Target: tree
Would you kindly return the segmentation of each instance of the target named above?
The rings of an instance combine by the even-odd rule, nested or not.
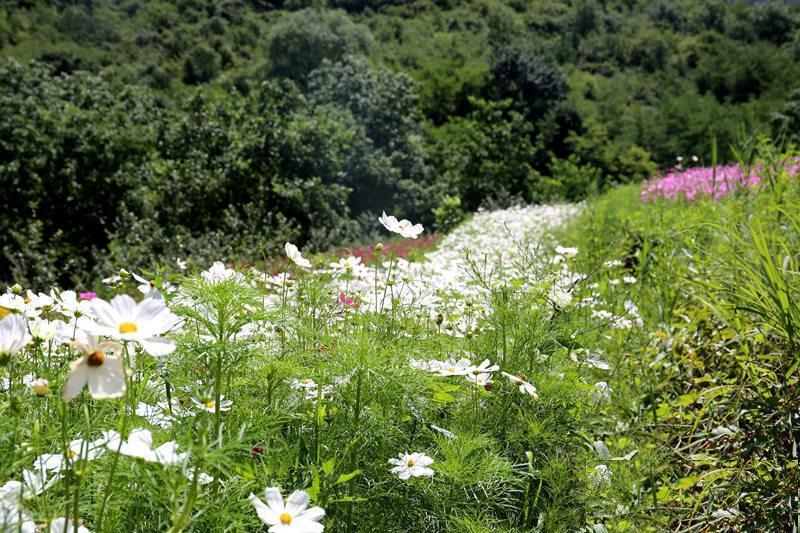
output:
[[[373,66],[364,58],[350,56],[337,63],[327,61],[309,77],[308,90],[309,101],[315,105],[342,108],[348,112],[363,131],[367,142],[354,151],[359,155],[350,160],[348,173],[343,177],[343,182],[354,189],[350,204],[354,213],[368,212],[378,213],[390,203],[395,210],[408,216],[429,216],[432,205],[424,192],[430,183],[431,174],[421,141],[419,101],[415,83],[408,75]]]
[[[191,49],[188,54],[184,62],[184,73],[183,80],[185,83],[195,85],[205,83],[216,77],[220,67],[219,62],[219,58],[214,50],[205,45],[201,44]]]
[[[303,84],[310,73],[322,64],[325,59],[335,62],[348,55],[369,53],[372,45],[372,37],[368,29],[364,26],[353,22],[346,13],[340,10],[323,10],[310,8],[287,14],[281,18],[275,30],[268,48],[268,55],[270,62],[270,73],[274,76],[288,78]]]
[[[456,119],[446,124],[436,132],[434,151],[439,153],[439,166],[449,187],[457,188],[465,209],[469,211],[475,210],[488,200],[507,200],[514,197],[527,201],[541,199],[537,174],[530,165],[538,153],[531,141],[533,127],[520,113],[513,110],[511,100],[496,102],[473,99],[474,110],[468,117]]]
[[[158,122],[153,118],[164,116],[149,92],[137,87],[121,88],[88,73],[65,76],[55,75],[51,67],[38,63],[26,65],[10,60],[0,64],[0,187],[4,192],[4,213],[0,220],[0,278],[44,286],[53,282],[71,287],[102,264],[110,230],[114,227],[127,191],[131,188],[130,173],[149,158],[157,143]]]
[[[528,46],[514,45],[499,47],[493,51],[491,62],[492,80],[488,87],[488,95],[495,100],[511,99],[516,103],[515,108],[531,121],[535,121],[543,116],[553,103],[563,98],[564,85],[563,80],[558,70],[545,55]]]

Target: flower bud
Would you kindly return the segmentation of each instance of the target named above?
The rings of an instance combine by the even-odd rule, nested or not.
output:
[[[380,243],[380,242],[375,245],[375,249],[377,252],[381,252],[384,248],[384,247],[383,243]]]
[[[15,294],[20,294],[24,291],[22,287],[19,283],[15,283],[14,285],[10,287],[10,290]]]

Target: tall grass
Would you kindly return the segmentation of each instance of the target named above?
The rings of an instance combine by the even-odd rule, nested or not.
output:
[[[800,392],[797,386],[800,273],[800,186],[793,177],[793,153],[780,151],[762,139],[754,141],[749,160],[739,164],[760,172],[756,188],[729,196],[700,195],[691,202],[681,198],[640,203],[638,187],[623,188],[594,203],[564,237],[590,252],[589,270],[611,259],[620,259],[626,271],[641,281],[636,293],[627,295],[637,303],[644,319],[643,327],[623,344],[606,342],[606,350],[625,352],[612,384],[620,398],[615,415],[623,436],[639,443],[640,456],[631,463],[631,485],[617,495],[627,512],[615,519],[608,529],[739,530],[786,531],[797,525],[797,497],[800,479],[793,473],[797,463],[796,414]],[[601,285],[601,297],[608,299],[615,289]]]

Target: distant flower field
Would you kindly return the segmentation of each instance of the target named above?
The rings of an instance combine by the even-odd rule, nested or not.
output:
[[[684,168],[680,165],[667,171],[665,175],[654,177],[644,182],[641,195],[644,202],[662,199],[669,200],[676,200],[681,199],[691,202],[705,198],[717,200],[737,191],[743,191],[748,192],[766,184],[770,179],[767,175],[775,172],[758,164],[745,170],[739,163],[730,165],[719,165],[712,167],[694,167]],[[781,171],[790,176],[795,176],[800,170],[800,166],[791,163],[781,166]]]

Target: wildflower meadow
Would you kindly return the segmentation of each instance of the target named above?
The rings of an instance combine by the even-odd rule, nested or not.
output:
[[[0,533],[635,533],[798,532],[800,516],[800,2],[706,0],[286,0],[5,0],[0,9]]]
[[[792,528],[798,480],[784,471],[794,469],[796,398],[797,253],[800,223],[790,207],[799,194],[792,166],[775,170],[773,187],[763,183],[736,197],[640,199],[638,187],[627,187],[591,202],[479,211],[410,261],[375,242],[372,257],[309,254],[287,241],[280,271],[215,263],[200,272],[183,271],[180,262],[149,272],[121,271],[104,279],[93,293],[57,287],[42,293],[13,284],[0,298],[2,365],[2,523],[5,531],[230,531],[266,529],[270,531],[637,531],[687,527],[703,530]],[[426,232],[423,226],[385,214],[375,221],[386,239],[416,240]]]

